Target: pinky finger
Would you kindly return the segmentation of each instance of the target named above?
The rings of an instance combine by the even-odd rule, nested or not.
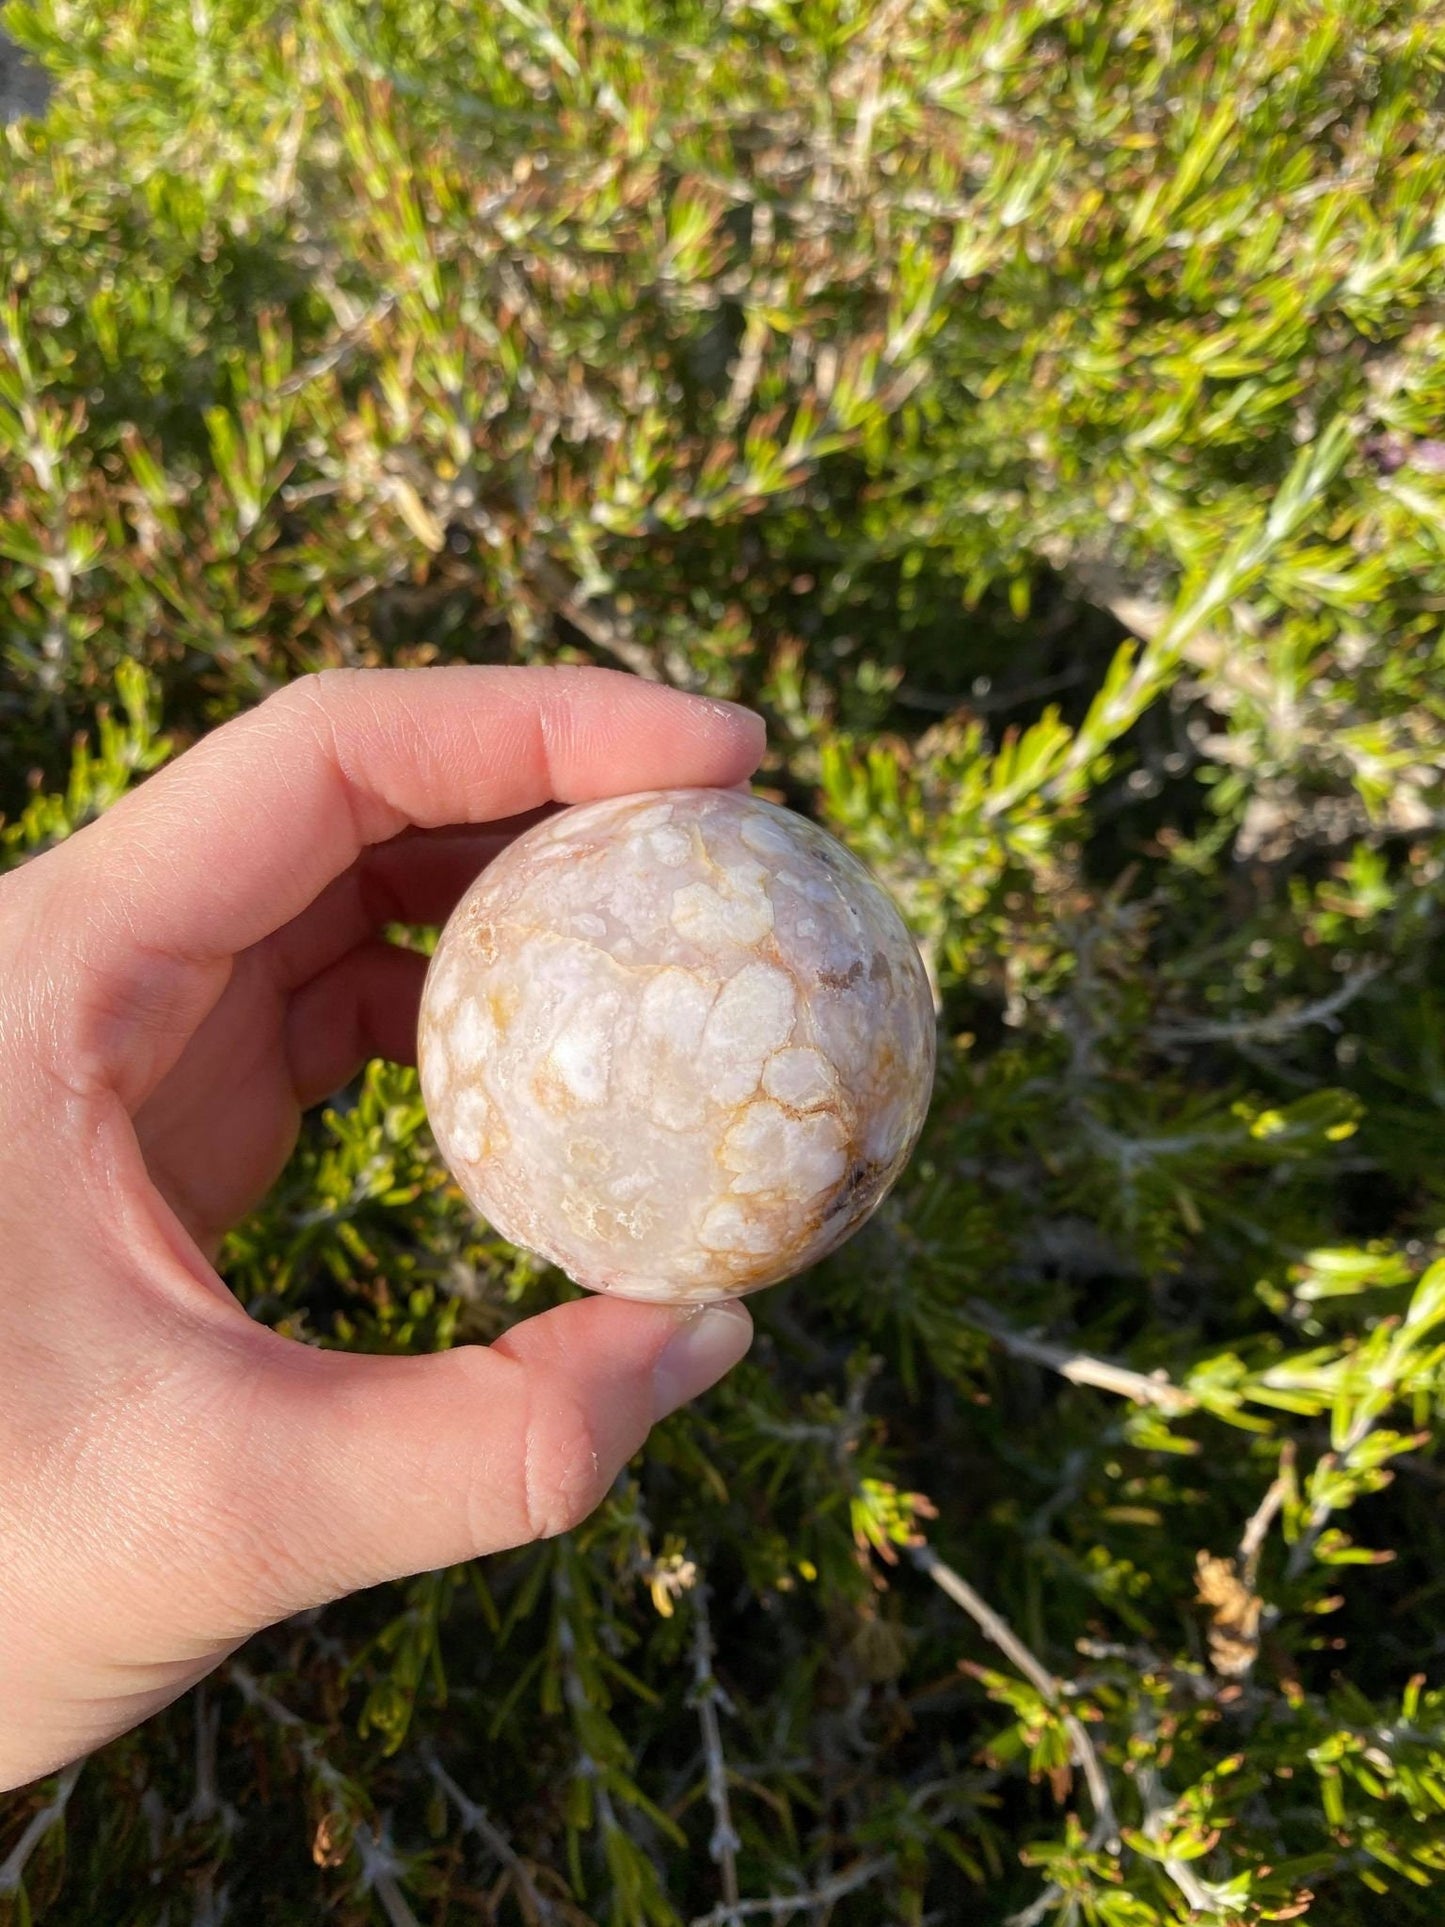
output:
[[[285,1051],[297,1102],[305,1109],[342,1088],[370,1058],[381,1057],[405,1064],[415,1063],[417,1021],[422,987],[429,960],[426,955],[377,939],[359,944],[290,994],[285,1021]]]

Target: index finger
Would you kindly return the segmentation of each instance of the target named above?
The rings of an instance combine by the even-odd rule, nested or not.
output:
[[[415,669],[335,670],[297,680],[245,715],[219,728],[46,858],[61,888],[44,913],[45,934],[102,994],[92,1002],[110,1019],[162,1015],[166,1031],[194,1022],[224,986],[227,961],[290,921],[365,849],[407,827],[486,822],[554,801],[572,802],[655,787],[727,785],[748,777],[763,753],[761,719],[748,711],[600,668],[446,666]],[[87,1087],[119,1040],[100,1033],[80,1042]]]

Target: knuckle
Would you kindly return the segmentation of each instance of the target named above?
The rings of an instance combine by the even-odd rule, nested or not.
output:
[[[594,1423],[584,1403],[565,1386],[553,1380],[543,1380],[531,1391],[521,1469],[521,1511],[531,1539],[555,1537],[580,1523],[598,1504],[610,1483],[611,1469],[601,1462]]]
[[[347,704],[348,694],[357,688],[357,680],[368,673],[358,668],[330,667],[294,677],[270,693],[252,714],[261,724],[270,723],[285,729],[300,728],[318,731],[328,737],[334,734],[339,714]]]
[[[328,706],[333,699],[365,672],[347,667],[327,667],[294,677],[267,696],[265,706],[307,708]]]

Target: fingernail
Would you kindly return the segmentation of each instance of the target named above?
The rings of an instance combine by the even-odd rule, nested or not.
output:
[[[723,698],[708,697],[703,699],[714,712],[726,720],[744,719],[751,729],[766,728],[764,719],[755,708]]]
[[[659,1354],[653,1369],[654,1421],[660,1420],[719,1380],[748,1351],[753,1332],[751,1317],[739,1303],[725,1302],[701,1307],[689,1313]]]

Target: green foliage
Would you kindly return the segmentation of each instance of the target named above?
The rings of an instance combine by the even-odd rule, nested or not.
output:
[[[1445,1400],[1445,1001],[1437,961],[1445,894],[1445,175],[1440,8],[1429,0],[1020,0],[445,6],[426,0],[27,0],[4,18],[55,77],[49,115],[5,132],[0,230],[10,289],[0,325],[0,862],[42,851],[195,736],[299,672],[334,663],[595,659],[763,707],[772,733],[764,786],[834,825],[890,884],[917,931],[940,999],[937,1099],[915,1163],[872,1225],[817,1272],[758,1298],[756,1352],[713,1396],[664,1424],[593,1519],[566,1540],[363,1596],[268,1633],[184,1705],[0,1814],[0,1921],[474,1922],[653,1927],[770,1918],[844,1923],[1434,1921],[1445,1876],[1445,1550],[1436,1441]],[[311,1344],[406,1352],[489,1338],[571,1288],[470,1218],[435,1158],[411,1071],[381,1064],[308,1122],[274,1197],[227,1241],[221,1267],[253,1315]]]

